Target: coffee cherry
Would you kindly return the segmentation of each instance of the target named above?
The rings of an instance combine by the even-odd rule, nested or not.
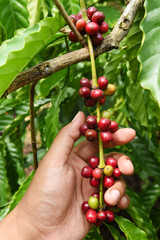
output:
[[[112,166],[108,165],[106,166],[105,166],[104,170],[104,174],[109,177],[110,176],[113,174],[113,170],[114,170]],[[93,171],[92,172],[93,174]]]
[[[90,7],[89,7],[87,11],[88,18],[91,20],[93,15],[97,10],[94,6]]]
[[[95,210],[91,209],[89,209],[86,214],[86,216],[85,216],[87,221],[92,224],[96,223],[97,219],[97,214]]]
[[[105,210],[107,218],[105,219],[109,222],[113,222],[114,220],[114,213],[111,211],[107,210],[106,212]]]
[[[68,36],[70,41],[73,42],[77,42],[78,40],[75,34],[71,31],[70,32]]]
[[[115,85],[111,84],[108,84],[107,88],[105,89],[104,93],[106,96],[110,96],[114,95],[114,94],[116,90],[116,89]]]
[[[104,221],[102,221],[98,219],[97,219],[96,223],[93,225],[97,226],[101,226],[103,222]]]
[[[100,121],[98,123],[98,127],[101,131],[105,131],[108,130],[111,123],[110,119],[104,118],[100,119]]]
[[[99,186],[100,182],[98,179],[92,178],[90,180],[90,184],[92,187],[96,187]]]
[[[78,19],[81,19],[82,18],[82,14],[80,10],[79,13],[77,15]]]
[[[88,203],[90,207],[90,208],[95,209],[97,209],[99,206],[99,201],[96,197],[92,196],[88,199]]]
[[[106,22],[102,22],[99,28],[99,30],[101,34],[106,34],[104,33],[108,32],[109,28],[108,24]]]
[[[106,132],[101,132],[100,135],[101,138],[104,143],[108,143],[112,141],[113,139],[112,134],[108,131]],[[88,131],[88,130],[87,129],[87,131]]]
[[[97,23],[93,22],[89,22],[88,24],[87,22],[85,29],[87,34],[92,35],[94,35],[99,32],[99,25]]]
[[[90,158],[88,162],[91,167],[94,168],[98,167],[99,163],[99,157],[94,156]]]
[[[82,87],[86,87],[90,88],[90,83],[89,79],[85,78],[82,78],[80,81],[80,86]]]
[[[113,167],[114,169],[117,165],[117,160],[115,158],[111,157],[110,157],[106,159],[106,165],[109,165]]]
[[[103,105],[105,102],[105,97],[103,97],[103,98],[99,100],[100,105]]]
[[[102,76],[98,78],[98,83],[99,87],[103,90],[107,87],[108,83],[108,79],[106,77]]]
[[[90,96],[91,91],[90,90],[88,87],[83,87],[79,89],[79,95],[84,98],[89,98]]]
[[[114,121],[111,121],[111,123],[109,127],[109,131],[111,131],[113,133],[117,131],[118,129],[118,123]]]
[[[105,20],[105,16],[103,12],[97,11],[93,14],[92,18],[92,22],[97,22],[95,23],[100,24]]]
[[[104,93],[103,90],[99,89],[94,89],[96,90],[92,90],[90,96],[92,99],[96,101],[102,99],[104,97]]]
[[[113,176],[118,178],[118,176],[119,178],[122,174],[119,169],[120,168],[115,168],[113,172]]]
[[[93,169],[92,174],[93,178],[97,179],[101,179],[103,174],[102,175],[102,170],[98,168],[94,168],[96,169]]]
[[[105,211],[99,211],[97,214],[97,219],[104,221],[107,219],[107,216]]]
[[[89,99],[85,99],[85,105],[88,107],[92,107],[96,105],[96,101],[95,101],[91,98],[87,98]]]
[[[85,133],[88,129],[87,124],[82,124],[80,127],[80,134],[84,136],[85,136]]]
[[[82,18],[80,19],[76,22],[76,26],[77,30],[81,31],[80,32],[84,30],[86,25],[86,21]]]
[[[81,175],[86,178],[90,178],[92,175],[92,170],[93,170],[90,166],[86,166],[82,168]]]
[[[90,115],[86,118],[86,122],[89,129],[95,129],[97,126],[97,120],[94,115]]]
[[[77,15],[70,15],[70,17],[74,25],[76,25],[76,23],[78,19]]]
[[[106,188],[109,188],[113,186],[115,182],[114,178],[111,176],[110,177],[104,176],[103,182],[103,186]]]
[[[82,204],[82,208],[81,206],[83,213],[86,213],[90,208],[88,202],[89,201],[84,201]]]
[[[92,37],[92,41],[94,46],[97,46],[101,44],[103,40],[103,38],[102,34],[98,32],[99,33],[97,33]]]
[[[85,133],[85,136],[88,141],[95,141],[96,140],[98,136],[97,131],[96,131],[92,129],[88,129]]]
[[[109,111],[103,111],[102,114],[102,118],[105,118],[110,119],[111,117],[111,115]]]
[[[91,196],[96,197],[99,201],[99,193],[95,192],[94,193],[93,192]]]

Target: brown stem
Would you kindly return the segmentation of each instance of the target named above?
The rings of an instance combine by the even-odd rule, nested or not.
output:
[[[5,97],[10,93],[26,85],[34,82],[41,79],[49,76],[60,70],[79,62],[90,59],[89,52],[88,48],[83,48],[63,55],[51,60],[40,63],[19,74],[5,92],[2,97],[5,96]],[[97,56],[111,50],[112,49],[117,48],[119,47],[119,43],[122,41],[129,31],[132,25],[132,24],[137,12],[142,5],[144,1],[145,0],[131,0],[127,6],[124,11],[111,33],[105,37],[103,43],[98,47],[94,49],[94,55]]]
[[[54,0],[55,4],[63,17],[69,26],[76,36],[78,40],[82,45],[83,46],[85,47],[86,46],[86,42],[85,41],[79,32],[76,28],[71,19],[68,15],[63,6],[60,2],[59,0]]]
[[[34,93],[35,87],[37,83],[38,82],[33,82],[35,83],[31,83],[30,86],[30,97],[29,95],[30,101],[30,120],[31,130],[31,134],[32,150],[33,154],[34,166],[35,171],[38,167],[37,155],[36,140],[35,130],[34,117]]]

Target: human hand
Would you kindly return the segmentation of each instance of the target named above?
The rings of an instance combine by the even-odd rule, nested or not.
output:
[[[23,239],[56,240],[66,239],[64,240],[72,239],[77,240],[82,239],[86,235],[90,228],[90,224],[86,221],[85,216],[82,212],[81,207],[82,202],[88,199],[91,194],[95,191],[95,188],[91,187],[87,179],[81,178],[81,169],[85,166],[88,159],[98,153],[98,143],[85,141],[73,148],[75,142],[80,136],[79,127],[85,122],[85,115],[81,112],[73,119],[73,121],[62,129],[54,141],[50,149],[40,163],[33,179],[25,195],[14,211],[9,214],[11,220],[13,213],[17,220],[17,228],[22,240]],[[125,192],[126,187],[122,178],[116,181],[114,185],[105,192],[105,200],[111,205],[116,205],[121,208],[126,208],[129,203],[129,199]],[[104,147],[111,147],[128,143],[135,138],[135,131],[131,129],[121,129],[113,134],[113,140],[112,144],[108,144]],[[117,159],[120,170],[123,174],[128,175],[132,174],[134,169],[130,159],[125,155],[118,153],[111,153],[107,156],[111,156]]]

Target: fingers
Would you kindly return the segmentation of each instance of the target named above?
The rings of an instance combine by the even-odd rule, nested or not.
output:
[[[124,194],[120,200],[117,205],[117,207],[121,209],[125,209],[129,206],[130,200],[128,195],[126,194]]]

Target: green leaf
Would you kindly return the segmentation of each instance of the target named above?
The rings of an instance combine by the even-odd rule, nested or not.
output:
[[[68,14],[69,15],[74,14],[78,14],[79,10],[80,12],[80,7],[79,0],[67,0],[67,1],[65,0],[61,0],[61,2],[63,5]]]
[[[128,240],[150,240],[147,237],[146,233],[137,227],[131,222],[127,219],[124,218],[120,216],[117,216],[116,215],[115,220],[119,226],[120,228],[124,233]]]
[[[123,236],[121,236],[120,232],[113,226],[105,223],[104,221],[104,224],[108,229],[112,235],[114,239],[115,240],[124,240],[127,239]]]
[[[29,24],[28,20],[27,1],[25,0],[0,0],[0,21],[6,29],[8,38],[9,38],[13,37],[15,30],[19,29],[20,28],[27,28]]]
[[[117,22],[120,17],[121,13],[120,10],[118,10],[113,7],[106,6],[100,5],[97,7],[98,11],[102,11],[105,15],[105,23],[106,21],[109,25],[109,26],[113,27],[116,22]]]
[[[11,40],[8,40],[3,43],[0,48],[0,53],[1,57],[0,62],[0,94],[1,96],[4,92],[12,82],[17,75],[17,74],[21,72],[36,55],[50,43],[54,40],[54,35],[58,30],[64,26],[64,21],[60,14],[56,12],[55,17],[45,19],[41,21],[37,24],[26,29],[22,30],[15,35]]]
[[[94,226],[85,237],[83,240],[103,240],[102,236],[100,232],[99,227]]]
[[[160,66],[159,62],[160,56],[160,24],[159,26],[160,20],[160,1],[158,0],[154,0],[152,1],[146,0],[144,4],[146,12],[145,17],[141,24],[141,28],[143,31],[143,43],[139,53],[139,60],[141,64],[141,69],[139,77],[142,87],[150,90],[154,99],[158,102],[158,103],[160,107]]]
[[[155,207],[155,209],[154,207],[151,211],[151,216],[150,216],[155,227],[156,227],[157,231],[159,231],[160,227],[160,216],[159,218],[160,214],[160,208]]]
[[[126,209],[128,213],[131,217],[133,221],[136,225],[137,226],[147,234],[148,239],[152,240],[156,240],[157,238],[156,231],[149,217],[149,215],[147,209],[145,208],[143,200],[132,190],[128,188],[127,191],[128,196],[129,194],[130,200],[130,204],[128,208]]]
[[[30,25],[34,25],[35,24],[41,20],[41,16],[44,12],[44,17],[46,17],[48,12],[47,10],[46,12],[46,8],[44,0],[28,0],[28,6],[27,4],[29,15],[29,19]]]
[[[5,39],[6,41],[6,32],[4,27],[3,27],[1,23],[0,24],[0,46]]]

